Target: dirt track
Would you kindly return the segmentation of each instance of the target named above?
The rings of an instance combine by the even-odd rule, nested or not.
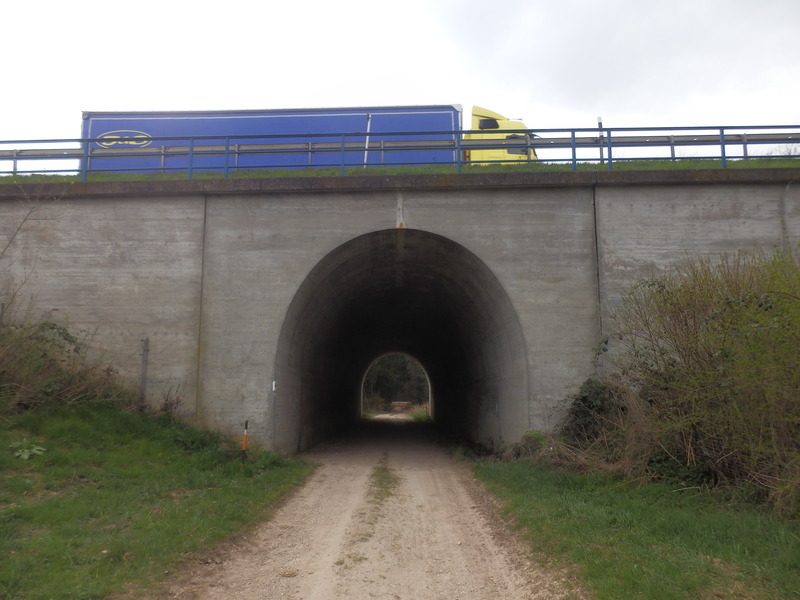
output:
[[[331,600],[335,599],[470,600],[573,598],[555,574],[546,572],[529,561],[521,544],[497,518],[497,507],[465,468],[436,445],[430,434],[411,423],[378,423],[351,441],[329,444],[303,456],[321,465],[308,483],[279,510],[272,520],[173,579],[163,597],[197,600]],[[370,492],[370,474],[384,460],[400,480],[387,499],[377,503]]]

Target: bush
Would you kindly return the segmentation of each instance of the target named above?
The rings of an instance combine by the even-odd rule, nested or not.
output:
[[[567,438],[580,443],[591,443],[597,439],[605,428],[604,424],[610,422],[618,422],[620,413],[626,411],[620,396],[620,389],[605,381],[595,378],[590,378],[585,381],[578,392],[570,398],[571,402],[561,428],[561,434]]]
[[[135,394],[123,385],[114,369],[110,367],[103,367],[86,360],[87,343],[63,326],[49,321],[23,325],[7,325],[0,329],[0,410],[21,411],[76,404],[88,401],[109,401],[130,405],[135,402]]]
[[[580,465],[590,470],[601,470],[620,473],[630,476],[641,476],[646,469],[647,458],[657,450],[653,444],[652,427],[647,408],[641,400],[626,387],[614,379],[594,377],[586,380],[576,394],[568,398],[569,405],[565,416],[557,432],[560,442],[556,443],[550,455],[552,460]]]
[[[615,317],[617,328],[614,337],[622,343],[622,351],[614,355],[627,389],[636,394],[648,412],[657,452],[642,455],[654,475],[679,474],[690,482],[721,483],[761,488],[779,512],[796,513],[800,484],[800,323],[800,264],[793,254],[776,251],[770,255],[741,253],[714,263],[709,260],[694,261],[659,278],[642,281],[627,292]],[[569,411],[573,430],[579,425],[588,436],[599,427],[590,417],[594,414],[603,421],[602,408],[610,401],[596,390],[588,389]]]

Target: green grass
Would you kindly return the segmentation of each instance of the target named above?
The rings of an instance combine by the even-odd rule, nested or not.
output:
[[[408,414],[414,421],[423,422],[432,422],[433,419],[430,414],[426,411],[422,410],[423,411],[412,411]]]
[[[245,458],[239,449],[210,433],[198,431],[170,419],[151,417],[100,403],[63,409],[0,415],[0,557],[0,599],[9,600],[101,599],[132,585],[145,586],[155,581],[189,554],[203,549],[268,515],[270,506],[307,476],[311,466],[266,452],[250,452]],[[20,448],[42,447],[42,453],[19,454]]]
[[[800,523],[783,520],[755,509],[725,507],[693,491],[681,490],[658,484],[639,485],[627,484],[606,476],[587,476],[559,473],[525,462],[476,463],[474,472],[495,494],[508,501],[507,508],[515,521],[527,531],[533,550],[540,555],[574,567],[577,577],[597,600],[644,599],[661,600],[718,599],[785,600],[800,598]]]
[[[388,463],[388,456],[385,452],[378,465],[372,468],[370,475],[370,495],[373,503],[380,505],[387,499],[395,494],[400,483],[400,479],[395,470]]]
[[[721,161],[717,159],[682,158],[674,160],[666,159],[614,159],[613,170],[676,170],[721,169]],[[462,166],[462,174],[499,172],[514,173],[572,171],[572,165],[568,162],[535,161],[530,163]],[[456,166],[443,166],[427,165],[423,166],[371,167],[357,167],[345,169],[345,176],[381,176],[404,175],[456,174]],[[289,177],[295,178],[340,176],[340,168],[317,168],[313,169],[273,169],[230,171],[229,179],[247,179]],[[159,181],[188,180],[187,172],[155,173],[107,173],[91,173],[88,181]],[[800,158],[786,157],[766,157],[727,160],[727,168],[797,168],[800,164]],[[81,176],[61,174],[0,175],[0,184],[79,182]],[[596,162],[578,162],[577,171],[607,171],[607,165]],[[193,173],[193,179],[221,179],[225,176],[221,172],[198,172]]]

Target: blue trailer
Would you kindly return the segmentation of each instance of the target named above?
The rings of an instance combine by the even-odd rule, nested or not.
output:
[[[379,165],[454,164],[458,157],[462,120],[460,105],[418,106],[185,112],[83,112],[84,166],[88,172],[108,171],[169,172],[191,170],[212,171],[252,169]],[[397,142],[410,142],[413,149],[397,150]]]

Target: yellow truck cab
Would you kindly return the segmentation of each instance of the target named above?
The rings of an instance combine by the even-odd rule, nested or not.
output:
[[[464,138],[468,140],[485,140],[526,139],[530,144],[530,137],[525,124],[520,121],[510,120],[500,114],[477,106],[473,106],[471,129],[477,132],[465,134]],[[518,147],[498,148],[481,149],[473,148],[464,152],[465,161],[475,164],[492,164],[536,160],[537,156],[533,148]]]

